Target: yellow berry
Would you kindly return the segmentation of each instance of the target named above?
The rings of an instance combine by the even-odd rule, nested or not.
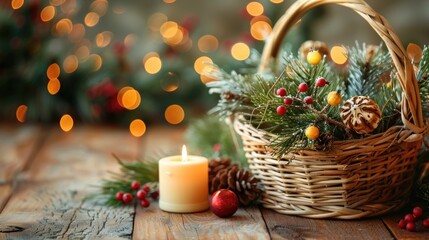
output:
[[[327,101],[329,105],[334,106],[338,106],[342,101],[342,97],[340,93],[336,91],[331,91],[327,96]]]
[[[316,65],[320,63],[322,59],[322,55],[317,51],[311,51],[307,54],[307,58],[306,58],[308,63],[314,65]]]
[[[312,125],[312,126],[307,127],[305,131],[305,134],[309,139],[314,140],[318,138],[320,133],[319,129],[315,126]]]

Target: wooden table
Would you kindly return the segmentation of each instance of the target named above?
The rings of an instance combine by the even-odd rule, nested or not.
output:
[[[110,153],[114,153],[124,160],[142,159],[147,152],[180,146],[183,141],[183,128],[161,127],[150,127],[142,139],[131,137],[127,129],[102,126],[77,126],[69,133],[62,132],[58,126],[46,127],[27,125],[0,124],[0,239],[191,239],[396,239],[429,239],[429,230],[418,228],[418,232],[413,233],[396,228],[396,222],[400,218],[398,214],[380,218],[351,221],[327,220],[318,220],[282,215],[270,210],[256,207],[239,209],[232,218],[225,219],[219,218],[209,211],[193,214],[174,214],[161,211],[154,201],[147,210],[137,206],[127,206],[115,208],[98,205],[82,199],[95,189],[90,186],[99,183],[100,179],[108,177],[108,171],[118,171],[118,165]]]

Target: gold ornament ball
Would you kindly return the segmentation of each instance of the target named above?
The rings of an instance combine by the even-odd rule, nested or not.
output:
[[[316,65],[320,63],[322,59],[322,55],[317,51],[310,51],[307,55],[307,61],[309,64]]]
[[[315,126],[310,126],[306,128],[305,133],[305,134],[309,139],[314,140],[318,138],[320,133],[319,129]]]
[[[329,105],[333,106],[337,106],[342,102],[342,98],[341,94],[337,91],[331,91],[327,96],[327,101]]]

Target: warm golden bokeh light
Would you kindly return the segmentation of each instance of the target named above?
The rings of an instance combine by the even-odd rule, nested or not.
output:
[[[270,24],[264,21],[257,21],[251,25],[251,34],[254,39],[259,40],[265,40],[270,34],[272,30]]]
[[[11,3],[11,7],[15,10],[16,10],[22,7],[24,3],[24,0],[12,0]]]
[[[61,129],[65,132],[69,132],[73,127],[74,123],[73,119],[70,115],[66,114],[62,116],[60,120],[60,125]]]
[[[63,2],[60,7],[62,12],[68,16],[72,16],[76,13],[78,9],[78,5],[76,1],[77,0],[67,0]]]
[[[49,1],[52,6],[59,6],[63,4],[66,0],[51,0]]]
[[[56,63],[51,64],[47,69],[47,72],[46,72],[48,79],[55,79],[59,77],[60,73],[60,68],[58,64]]]
[[[200,37],[198,41],[198,47],[201,52],[208,53],[212,52],[218,49],[219,43],[218,39],[215,36],[211,35],[205,35],[201,37]]]
[[[148,22],[148,26],[150,30],[155,32],[160,31],[161,26],[166,22],[168,21],[168,19],[166,15],[161,13],[155,13],[149,17]]]
[[[170,105],[165,111],[165,118],[167,122],[174,125],[177,124],[181,123],[184,119],[185,115],[185,113],[182,107],[178,105]]]
[[[73,26],[73,24],[71,20],[67,18],[62,18],[64,19],[59,20],[56,25],[55,27],[56,31],[59,35],[63,35],[71,33]]]
[[[104,16],[106,14],[108,7],[108,1],[106,0],[96,0],[92,2],[90,6],[91,11],[95,12],[96,13],[100,16]]]
[[[104,31],[96,35],[96,43],[97,47],[103,48],[110,44],[111,40],[113,35],[112,32],[108,31]]]
[[[251,2],[247,4],[246,9],[248,13],[252,16],[258,16],[263,14],[264,10],[264,8],[262,4],[258,2]]]
[[[88,27],[92,27],[96,25],[99,21],[99,15],[97,13],[93,12],[89,12],[85,17],[84,21],[85,23]]]
[[[61,87],[60,81],[57,79],[50,79],[47,85],[47,89],[48,91],[51,95],[55,95],[60,89],[60,85]]]
[[[40,17],[43,22],[47,22],[53,19],[56,13],[55,7],[53,6],[45,6],[47,7],[43,8],[40,14]]]
[[[210,76],[205,74],[201,74],[200,77],[201,82],[204,84],[208,83],[212,81],[215,81],[216,79]]]
[[[69,35],[69,38],[72,40],[76,41],[80,40],[84,38],[86,32],[85,27],[83,24],[79,23],[73,25],[72,30]]]
[[[18,121],[22,123],[25,122],[26,116],[26,115],[28,108],[26,105],[20,105],[16,110],[16,117]]]
[[[160,81],[161,88],[166,92],[172,92],[178,89],[179,87],[179,81],[176,76],[173,72],[168,72],[168,77],[162,78]]]
[[[271,2],[276,4],[281,3],[285,0],[270,0]]]
[[[172,21],[168,21],[164,23],[163,23],[160,28],[160,32],[162,36],[166,39],[167,39],[171,38],[175,36],[179,30],[179,27],[177,23]]]
[[[166,3],[172,3],[176,2],[176,0],[162,0]]]
[[[250,56],[250,49],[247,44],[240,42],[235,44],[234,44],[231,49],[231,54],[233,58],[237,60],[242,61],[246,59]]]
[[[132,47],[137,40],[137,36],[134,34],[129,34],[124,38],[124,42],[125,46],[129,48]]]
[[[333,62],[340,65],[346,63],[347,61],[347,52],[345,48],[341,46],[333,46],[330,52],[330,56]]]
[[[63,68],[66,73],[71,73],[77,70],[79,63],[78,59],[76,55],[71,55],[66,57],[63,63]]]
[[[202,56],[197,59],[196,60],[194,63],[194,67],[195,71],[199,74],[202,74],[205,70],[205,68],[212,68],[211,64],[213,63],[212,59],[206,56]]]
[[[118,103],[123,107],[129,110],[133,110],[140,106],[141,101],[141,97],[139,92],[133,88],[128,86],[121,88],[118,93],[117,98]]]
[[[271,27],[272,23],[271,18],[270,20],[267,16],[263,15],[261,15],[259,16],[253,17],[250,22],[250,25],[254,25],[253,24],[260,21],[268,23],[268,25],[270,25]]]
[[[91,54],[89,57],[89,62],[90,60],[93,64],[93,69],[91,70],[95,71],[98,71],[102,66],[103,61],[101,57],[97,54]]]
[[[150,74],[155,74],[159,72],[162,67],[162,63],[161,59],[157,56],[151,56],[153,57],[149,57],[144,63],[144,67],[146,71]]]
[[[136,137],[140,137],[143,136],[146,131],[146,126],[144,122],[140,119],[134,119],[130,124],[129,129],[132,135]]]
[[[90,51],[88,47],[86,46],[82,46],[80,47],[76,50],[76,54],[79,59],[87,59],[89,57],[90,53]]]

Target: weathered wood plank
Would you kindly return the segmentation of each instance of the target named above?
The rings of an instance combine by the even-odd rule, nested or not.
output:
[[[52,132],[26,172],[19,177],[18,187],[6,205],[0,218],[0,237],[23,239],[27,238],[46,239],[58,238],[71,239],[116,239],[131,238],[134,211],[134,207],[112,208],[97,205],[92,202],[85,202],[83,198],[94,190],[89,185],[99,183],[100,179],[105,178],[108,171],[117,171],[119,167],[110,153],[115,153],[124,160],[133,159],[137,154],[138,140],[122,129],[84,127],[75,127],[71,133],[63,133],[56,128],[51,130]]]
[[[165,212],[159,209],[157,203],[153,202],[149,208],[145,209],[137,207],[136,215],[134,225],[133,239],[270,239],[261,214],[258,208],[241,208],[230,218],[219,218],[210,211],[188,214],[178,214]]]
[[[399,221],[406,213],[404,212],[400,212],[400,213],[389,215],[383,218],[384,223],[387,227],[397,239],[429,239],[429,229],[425,229],[419,221],[416,225],[416,231],[414,232],[410,232],[404,229],[401,229],[397,227],[397,225]]]
[[[327,220],[311,219],[300,217],[279,214],[269,209],[261,209],[262,213],[270,233],[272,239],[351,239],[355,239],[359,240],[364,239],[392,239],[391,235],[384,225],[382,221],[378,219],[348,220]]]
[[[0,214],[1,212],[1,211],[4,207],[6,203],[10,196],[11,192],[11,185],[9,184],[0,184]]]

